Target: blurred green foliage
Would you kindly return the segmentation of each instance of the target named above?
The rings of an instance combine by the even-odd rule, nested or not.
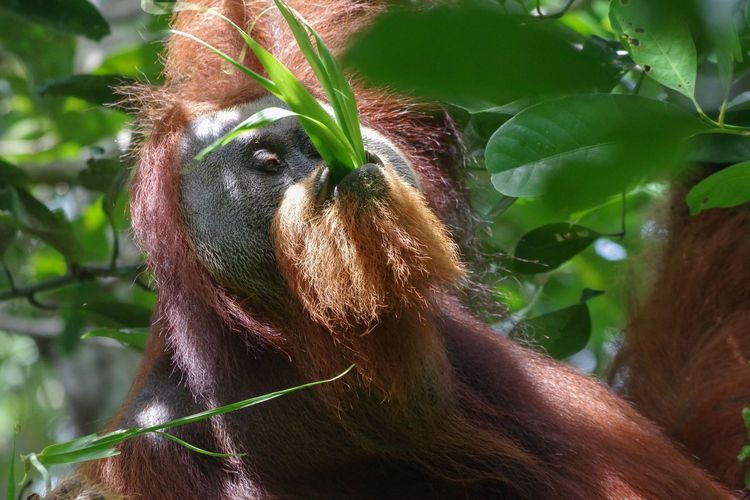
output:
[[[698,162],[732,166],[703,181],[687,198],[692,212],[742,203],[750,198],[750,117],[748,0],[467,0],[451,7],[402,2],[358,38],[343,60],[369,81],[446,103],[464,133],[467,156],[465,175],[477,221],[481,265],[477,275],[511,311],[494,326],[592,373],[605,373],[623,327],[629,299],[643,292],[650,270],[639,254],[665,237],[657,211],[667,197],[670,178],[690,175],[685,166]],[[113,84],[135,81],[160,82],[160,53],[168,16],[149,15],[130,2],[98,1],[98,9],[85,0],[44,2],[0,1],[0,407],[0,491],[5,491],[13,445],[22,453],[39,450],[48,444],[97,431],[128,388],[155,299],[140,256],[130,240],[126,198],[133,119],[117,106]],[[170,2],[145,2],[151,13],[166,9]]]

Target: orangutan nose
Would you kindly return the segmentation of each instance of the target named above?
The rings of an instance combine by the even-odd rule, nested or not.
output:
[[[387,195],[387,184],[383,168],[373,163],[368,163],[357,169],[348,173],[335,188],[334,196],[339,196],[354,197],[362,201],[367,201],[377,199],[381,199]]]

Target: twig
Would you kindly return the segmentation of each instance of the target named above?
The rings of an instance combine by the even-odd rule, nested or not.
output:
[[[70,284],[94,280],[101,278],[131,278],[137,283],[140,275],[145,269],[145,265],[118,267],[87,265],[72,265],[64,276],[44,280],[34,284],[25,286],[16,286],[10,280],[10,289],[0,292],[0,301],[4,301],[21,298],[25,298],[32,305],[45,309],[53,309],[58,307],[41,303],[35,298],[36,294],[57,289]]]

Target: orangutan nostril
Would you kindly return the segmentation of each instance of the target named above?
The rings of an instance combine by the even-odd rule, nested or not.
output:
[[[319,205],[324,203],[329,199],[330,199],[335,188],[329,168],[324,166],[319,172],[314,184],[315,195],[316,203]]]

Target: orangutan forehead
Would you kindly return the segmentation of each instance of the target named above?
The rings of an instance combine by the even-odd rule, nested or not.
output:
[[[198,115],[189,122],[186,133],[191,141],[211,142],[219,138],[245,119],[262,110],[270,107],[289,108],[286,104],[274,96],[267,95],[252,101],[209,113]],[[296,120],[283,120],[267,126],[282,125],[286,128],[293,126],[298,126]]]
[[[274,96],[267,95],[257,99],[224,109],[198,115],[189,122],[182,137],[181,150],[182,157],[188,162],[190,158],[194,158],[200,150],[225,135],[244,120],[261,110],[273,107],[288,109],[287,105]],[[248,131],[244,137],[249,138],[255,135],[274,133],[291,137],[298,135],[304,139],[304,132],[296,119],[283,119],[254,131]]]

